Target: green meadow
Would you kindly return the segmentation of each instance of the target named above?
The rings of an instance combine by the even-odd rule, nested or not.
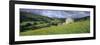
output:
[[[31,29],[27,31],[21,32],[20,33],[21,36],[25,36],[36,35],[47,35],[60,34],[74,34],[85,33],[89,33],[90,31],[90,19],[86,19],[88,20],[82,20],[70,23],[71,24],[64,24],[55,26],[55,25],[47,27],[36,29],[33,30]]]

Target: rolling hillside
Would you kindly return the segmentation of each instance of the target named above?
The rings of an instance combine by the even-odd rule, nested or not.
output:
[[[43,28],[38,29],[34,30],[30,30],[25,32],[21,32],[20,34],[21,36],[34,35],[44,35],[57,34],[72,34],[85,33],[89,33],[90,31],[90,20],[88,18],[87,20],[79,21],[69,24],[60,25],[56,26],[54,26]]]
[[[49,17],[36,14],[24,12],[20,12],[20,28],[21,26],[20,30],[21,32],[26,31],[30,29],[36,29],[46,27],[48,27],[52,25],[58,25],[56,24],[64,22],[65,19],[61,18],[51,18]]]

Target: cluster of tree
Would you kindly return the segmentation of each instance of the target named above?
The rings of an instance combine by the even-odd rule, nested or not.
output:
[[[45,27],[49,27],[53,25],[56,26],[60,23],[62,23],[66,20],[63,18],[64,19],[60,18],[51,18],[49,17],[36,14],[29,13],[25,12],[20,12],[20,31],[23,32],[24,31],[37,29]]]

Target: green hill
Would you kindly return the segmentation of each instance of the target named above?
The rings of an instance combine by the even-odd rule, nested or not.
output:
[[[35,29],[46,27],[47,27],[54,25],[58,25],[56,24],[60,23],[64,22],[65,19],[57,18],[52,18],[45,16],[39,15],[34,13],[20,12],[20,30],[21,32],[26,31],[32,29],[34,30]]]
[[[85,33],[89,33],[90,31],[90,20],[88,19],[86,20],[84,20],[71,23],[72,24],[67,24],[55,26],[45,27],[47,28],[42,28],[34,30],[30,30],[25,32],[21,32],[20,34],[21,36],[34,35],[45,35],[58,34],[72,34]]]

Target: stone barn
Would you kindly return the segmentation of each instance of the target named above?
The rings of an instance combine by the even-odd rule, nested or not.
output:
[[[66,18],[65,23],[66,24],[68,24],[74,22],[74,19],[72,18]]]

